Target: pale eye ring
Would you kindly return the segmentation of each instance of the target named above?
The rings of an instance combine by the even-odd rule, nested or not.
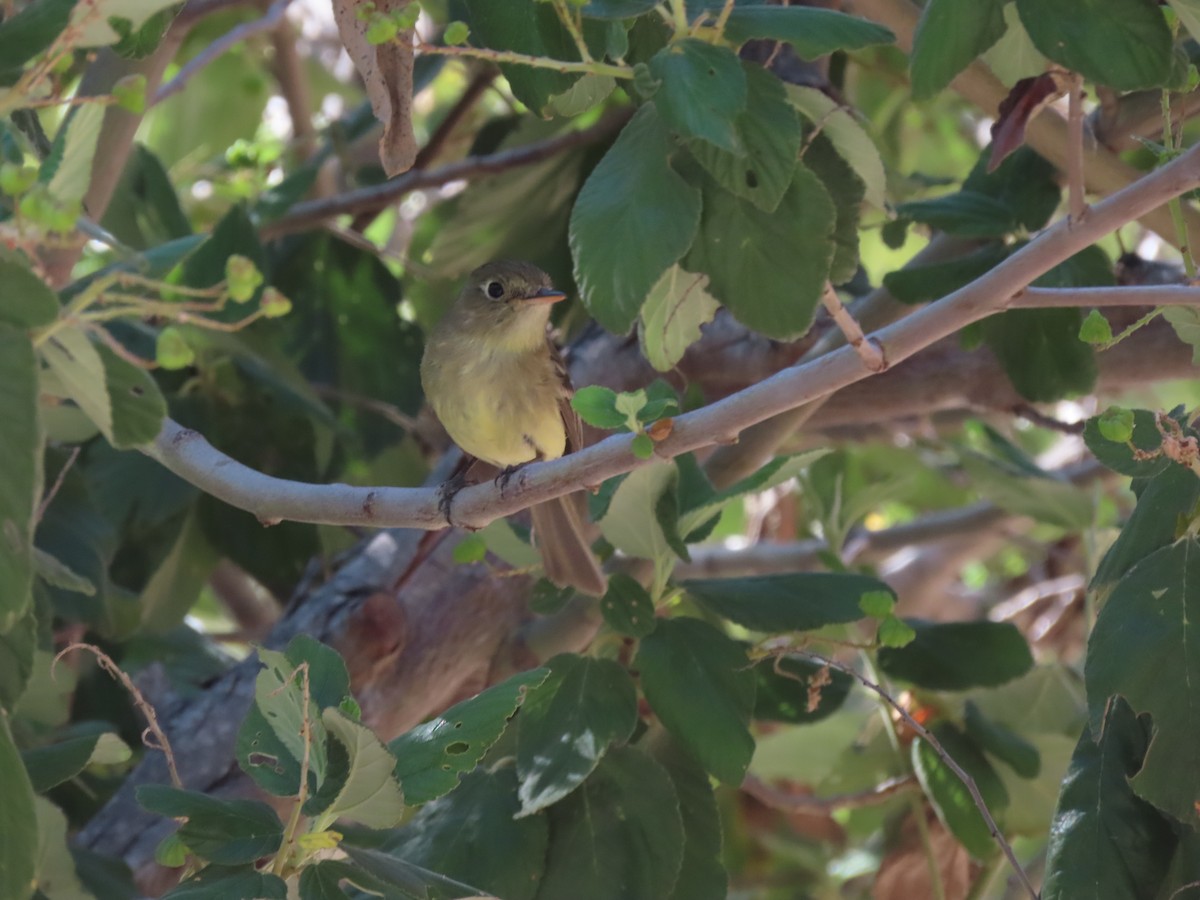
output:
[[[499,281],[494,280],[487,283],[485,289],[488,296],[493,299],[499,299],[503,297],[505,292],[504,287]]]

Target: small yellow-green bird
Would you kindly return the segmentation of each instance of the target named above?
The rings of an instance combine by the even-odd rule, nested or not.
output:
[[[566,296],[554,288],[548,275],[529,263],[499,260],[472,271],[457,299],[428,337],[421,365],[421,378],[426,397],[449,435],[465,453],[504,470],[533,461],[554,459],[582,447],[582,425],[570,402],[573,391],[565,366],[547,330],[551,305]],[[586,498],[581,492],[541,503],[531,509],[534,539],[542,555],[545,573],[551,581],[598,597],[606,591],[606,581],[586,537]]]

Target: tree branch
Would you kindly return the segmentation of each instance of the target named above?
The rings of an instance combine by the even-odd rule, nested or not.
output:
[[[285,215],[263,227],[260,232],[265,240],[309,228],[335,216],[374,211],[416,190],[441,186],[453,181],[473,179],[536,163],[572,149],[602,140],[619,130],[629,118],[629,110],[621,110],[602,119],[590,128],[570,132],[553,138],[485,156],[474,156],[431,170],[412,170],[381,184],[350,191],[336,196],[298,203]]]
[[[903,361],[929,345],[995,313],[1041,301],[1027,289],[1030,282],[1116,228],[1200,184],[1200,146],[1093,207],[1081,223],[1062,220],[974,282],[872,335],[891,366]],[[440,514],[434,489],[368,488],[290,482],[259,474],[216,451],[199,435],[168,421],[158,439],[143,449],[185,480],[269,522],[285,519],[331,524],[441,528],[447,524]],[[672,434],[654,448],[662,459],[736,439],[745,427],[826,396],[868,376],[853,348],[843,347],[821,358],[786,370],[703,409],[675,418]],[[455,497],[455,524],[476,528],[531,505],[607,479],[646,464],[631,453],[632,435],[614,435],[590,447],[557,460],[525,466],[503,487],[485,483],[466,488]],[[1198,296],[1196,289],[1162,286],[1106,290],[1129,290],[1130,303],[1145,304],[1150,296],[1178,304]],[[1064,290],[1051,294],[1057,303],[1091,306],[1101,301],[1110,305],[1119,294]]]

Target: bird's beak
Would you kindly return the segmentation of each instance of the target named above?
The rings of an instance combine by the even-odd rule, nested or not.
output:
[[[553,288],[541,288],[533,294],[522,299],[529,303],[548,304],[557,302],[566,298],[566,293]]]

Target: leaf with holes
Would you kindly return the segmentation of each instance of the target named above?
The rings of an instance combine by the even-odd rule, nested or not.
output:
[[[425,803],[453,790],[465,773],[470,772],[505,730],[509,720],[525,699],[529,690],[541,684],[551,674],[547,668],[539,668],[516,675],[453,707],[390,742],[387,747],[397,759],[395,773],[400,781],[407,803],[414,805]]]

